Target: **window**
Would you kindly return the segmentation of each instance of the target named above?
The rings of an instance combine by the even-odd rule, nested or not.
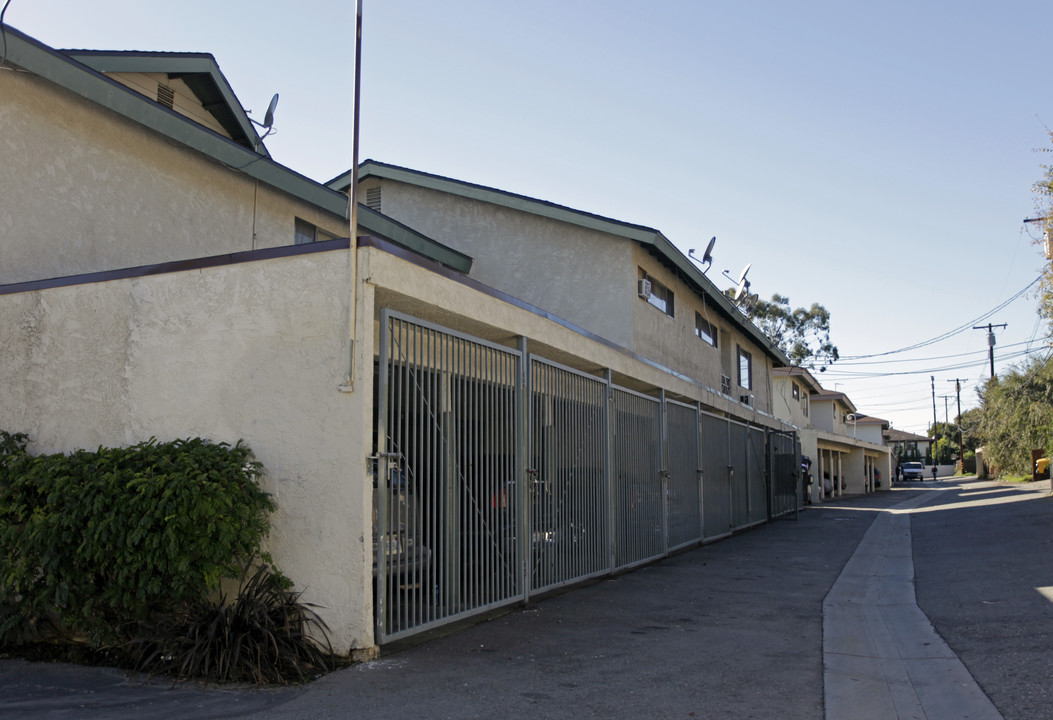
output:
[[[792,385],[792,397],[795,401],[800,399],[800,386],[794,382]]]
[[[674,317],[674,296],[672,291],[652,277],[641,268],[639,272],[639,296],[671,317]]]
[[[805,418],[809,416],[809,398],[807,394],[803,394],[801,399],[801,403]]]
[[[718,332],[715,326],[697,312],[695,313],[696,321],[696,326],[695,330],[696,336],[714,347],[718,347]]]
[[[738,382],[739,386],[745,389],[752,389],[752,357],[750,353],[740,347],[738,349]]]
[[[309,222],[297,217],[294,224],[294,243],[298,245],[311,243],[319,241],[334,239],[336,236],[321,229]]]

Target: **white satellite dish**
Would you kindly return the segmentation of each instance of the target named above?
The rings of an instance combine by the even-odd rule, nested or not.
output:
[[[734,294],[733,299],[737,301],[747,295],[750,287],[750,283],[746,278],[751,265],[752,264],[747,264],[742,271],[739,276]]]

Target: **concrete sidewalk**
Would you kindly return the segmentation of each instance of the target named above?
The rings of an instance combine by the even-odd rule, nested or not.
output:
[[[622,718],[655,717],[856,719],[874,700],[830,693],[834,680],[828,672],[824,712],[824,654],[829,668],[844,668],[864,644],[876,649],[880,666],[898,638],[913,637],[894,629],[905,616],[888,603],[873,616],[869,597],[906,600],[910,518],[897,505],[937,498],[939,485],[929,483],[802,510],[799,520],[782,520],[634,571],[516,609],[495,619],[329,675],[305,687],[273,690],[219,689],[122,676],[118,671],[0,661],[0,718],[140,718],[152,714],[169,718],[257,717],[262,718]],[[873,717],[950,717],[920,696],[907,669],[924,715],[914,705],[902,715],[884,714]],[[890,630],[887,638],[875,631],[874,617]],[[862,609],[867,623],[852,622],[851,613]],[[824,600],[826,604],[828,647],[824,649]],[[937,678],[935,689],[949,687]],[[939,659],[953,659],[940,649]]]

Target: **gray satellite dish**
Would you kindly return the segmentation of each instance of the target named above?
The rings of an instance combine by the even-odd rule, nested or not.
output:
[[[273,95],[266,111],[262,127],[270,129],[273,124],[274,114],[279,97],[277,93]]]
[[[716,240],[715,236],[709,241],[702,260],[700,260],[694,256],[695,251],[693,248],[689,250],[688,256],[697,263],[705,266],[704,273],[708,270],[712,263],[712,253]]]

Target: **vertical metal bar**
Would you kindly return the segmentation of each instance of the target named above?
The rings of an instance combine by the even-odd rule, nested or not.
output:
[[[614,408],[612,384],[612,370],[608,367],[604,372],[606,406],[604,414],[606,419],[605,473],[604,484],[607,491],[608,525],[606,541],[608,550],[608,570],[613,573],[616,567],[615,529],[615,517],[614,464],[613,454],[614,450],[614,423],[613,418]]]

